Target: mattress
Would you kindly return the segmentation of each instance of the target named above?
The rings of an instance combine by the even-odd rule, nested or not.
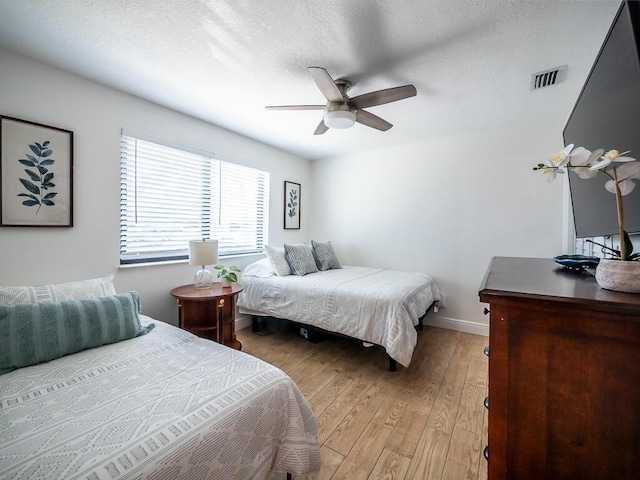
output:
[[[301,276],[257,276],[243,275],[241,281],[245,289],[239,294],[237,303],[240,313],[255,315],[271,316],[295,321],[345,335],[384,347],[389,356],[405,367],[409,366],[417,341],[416,325],[432,304],[441,300],[442,295],[434,280],[426,273],[353,266],[344,266],[343,268],[317,272]]]
[[[302,474],[320,470],[320,458],[316,435],[316,422],[310,407],[292,380],[279,369],[254,357],[198,337],[156,320],[156,328],[146,335],[66,356],[44,364],[18,369],[0,377],[0,479],[52,478],[89,480],[146,478],[163,479],[262,479],[274,472]]]

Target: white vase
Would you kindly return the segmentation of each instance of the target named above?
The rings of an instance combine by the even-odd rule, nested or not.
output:
[[[603,288],[615,291],[631,293],[640,293],[640,262],[636,261],[625,261],[609,259],[601,259],[596,269],[596,282]]]
[[[221,278],[221,285],[224,289],[225,288],[231,287],[231,283],[232,283],[229,279],[225,278]]]

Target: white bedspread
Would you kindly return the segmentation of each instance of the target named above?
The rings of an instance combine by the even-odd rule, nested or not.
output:
[[[271,276],[267,278],[246,276],[241,279],[244,289],[239,295],[237,304],[241,313],[273,316],[319,327],[328,331],[341,333],[361,340],[383,346],[390,356],[405,367],[409,365],[417,340],[415,325],[433,302],[441,300],[442,296],[436,284],[431,277],[424,273],[350,266],[344,268],[314,273],[303,276]]]
[[[156,328],[147,335],[67,356],[47,363],[25,368],[0,376],[0,479],[110,479],[264,479],[271,472],[309,473],[320,469],[320,458],[316,435],[316,423],[310,407],[291,379],[279,369],[251,356],[197,337],[157,320]]]

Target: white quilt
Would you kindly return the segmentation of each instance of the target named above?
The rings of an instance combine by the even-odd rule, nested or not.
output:
[[[277,317],[319,327],[331,332],[336,332],[384,347],[389,356],[405,367],[409,365],[417,340],[416,326],[420,317],[425,314],[432,303],[442,299],[441,291],[431,277],[423,273],[363,267],[347,266],[342,268],[314,273],[303,276],[243,276],[241,280],[244,289],[239,295],[237,304],[241,313],[245,313]]]
[[[147,335],[71,355],[46,363],[13,371],[0,377],[0,479],[30,479],[34,478],[95,480],[102,479],[264,479],[271,472],[307,473],[320,470],[320,456],[316,436],[316,422],[310,407],[291,379],[279,369],[251,356],[197,337],[159,321],[155,321],[156,327]]]

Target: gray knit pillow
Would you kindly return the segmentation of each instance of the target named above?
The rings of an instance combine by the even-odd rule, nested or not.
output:
[[[299,275],[301,276],[318,271],[310,246],[305,244],[297,244],[291,245],[285,244],[284,246],[287,260],[291,270],[294,275]]]
[[[318,270],[323,271],[331,269],[338,269],[342,268],[334,251],[330,241],[323,243],[312,241],[312,247],[313,253]]]

